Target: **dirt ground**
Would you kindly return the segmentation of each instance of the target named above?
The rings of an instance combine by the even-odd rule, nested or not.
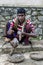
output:
[[[36,52],[36,51],[30,51],[30,52],[27,51],[27,52],[23,53],[24,57],[25,57],[25,60],[23,62],[20,62],[20,63],[12,63],[6,60],[7,59],[7,56],[5,55],[5,56],[1,56],[1,55],[4,55],[0,53],[0,65],[43,65],[43,60],[42,61],[36,61],[36,60],[33,60],[30,58],[30,54],[31,52]],[[42,47],[42,49],[43,49],[43,40],[39,40],[37,41],[37,40],[33,40],[32,43],[35,49],[35,45],[37,49],[37,46],[38,46],[38,48],[41,48]],[[27,49],[29,50],[30,47],[29,46],[20,46],[17,48],[18,49],[18,48],[21,49],[22,48],[22,50]],[[0,41],[0,49],[1,49],[1,46],[4,42],[3,41]],[[9,46],[9,44],[7,46],[6,45],[3,48],[5,48],[6,49],[6,47],[10,47],[11,48],[11,46]],[[41,53],[40,50],[38,51],[37,52],[40,52]],[[5,52],[4,54],[6,54]],[[1,53],[1,50],[0,50]],[[42,51],[43,52],[43,50]],[[39,46],[38,45],[39,45]],[[3,50],[4,51],[4,50]]]

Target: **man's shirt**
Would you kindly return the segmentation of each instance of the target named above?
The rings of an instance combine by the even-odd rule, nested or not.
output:
[[[35,30],[34,26],[30,20],[26,20],[25,22],[24,20],[24,23],[20,25],[19,23],[17,29],[19,30],[17,31],[22,31],[23,27],[26,21],[27,29],[30,27],[32,31],[30,32],[34,32],[34,28]],[[13,19],[13,20],[10,25],[10,27],[14,27],[16,22],[17,22],[16,19],[17,18]]]

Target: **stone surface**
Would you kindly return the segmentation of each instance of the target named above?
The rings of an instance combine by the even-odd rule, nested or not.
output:
[[[1,55],[0,56],[0,62],[3,62],[8,61],[9,55],[7,54],[3,54]]]
[[[2,33],[3,31],[4,30],[0,28],[0,32]]]
[[[7,61],[5,62],[1,62],[0,65],[14,65],[14,63],[11,63]]]
[[[32,50],[31,45],[26,46],[25,44],[25,46],[21,45],[19,45],[16,49],[17,52],[20,52],[18,51],[23,52],[27,52],[35,50],[33,51],[39,51],[43,50],[43,40],[32,40],[32,45],[33,49]],[[2,46],[4,42],[4,41],[1,40],[0,43],[0,52],[9,53],[11,51],[12,47],[10,44],[11,43],[8,43],[2,47]]]
[[[33,15],[37,15],[37,11],[33,11],[32,14]]]
[[[26,19],[30,19],[31,17],[31,15],[27,15],[26,18]]]
[[[31,10],[27,10],[27,14],[26,12],[27,16],[29,14],[31,14]]]
[[[40,14],[43,15],[43,11],[40,11]]]
[[[4,17],[1,15],[0,16],[0,21],[5,21]]]
[[[14,54],[11,56],[9,56],[9,61],[12,62],[18,63],[23,61],[25,59],[23,55],[24,54]]]
[[[30,58],[30,53],[34,53],[34,51],[33,52],[26,52],[26,53],[24,53],[25,60],[23,62],[20,62],[20,63],[12,63],[6,60],[5,61],[2,61],[4,55],[4,60],[6,58],[6,54],[3,55],[1,55],[2,59],[0,59],[0,65],[43,65],[43,61],[35,61],[35,60],[33,60]],[[42,53],[42,51],[40,51],[40,53]],[[37,52],[39,52],[38,50]],[[36,52],[36,51],[35,51]]]
[[[43,21],[43,16],[38,16],[39,21]]]
[[[3,51],[1,51],[1,49],[0,49],[0,65],[43,65],[43,62],[42,61],[35,61],[35,60],[33,60],[30,58],[30,55],[31,53],[35,53],[36,51],[35,50],[37,49],[37,53],[39,52],[39,53],[43,53],[43,51],[40,51],[40,49],[43,50],[43,40],[40,40],[41,41],[33,40],[32,42],[33,42],[33,48],[34,48],[34,51],[33,50],[31,50],[30,46],[22,46],[22,45],[20,45],[17,47],[17,53],[18,53],[18,51],[21,51],[22,48],[22,52],[23,52],[24,58],[26,59],[23,62],[20,62],[20,63],[12,63],[12,62],[10,62],[8,60],[9,59],[9,56],[8,56],[9,54],[6,54],[10,52],[7,52],[6,50],[10,50],[11,51],[12,47],[10,46],[10,44],[8,44],[3,47],[4,48]],[[2,47],[2,43],[5,43],[3,41],[0,41],[0,47]],[[1,52],[6,51],[6,52],[2,53]],[[29,49],[30,49],[30,52],[29,52]],[[8,47],[6,48],[6,47]],[[8,48],[9,48],[9,49]],[[42,49],[41,49],[42,48]],[[28,51],[27,51],[28,50]],[[39,50],[39,51],[38,51]],[[6,53],[7,52],[7,53]],[[15,54],[15,53],[14,54]],[[35,61],[35,62],[34,61]]]
[[[30,54],[30,58],[34,60],[41,61],[43,61],[43,52],[39,52],[41,51],[37,52],[34,52]]]

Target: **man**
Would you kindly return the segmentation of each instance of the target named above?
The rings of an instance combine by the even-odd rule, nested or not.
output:
[[[11,39],[12,37],[12,40],[10,42],[14,49],[15,48],[17,47],[19,43],[25,43],[23,44],[28,45],[30,42],[30,44],[32,43],[28,40],[29,38],[29,36],[21,33],[24,33],[22,32],[30,33],[34,33],[34,27],[32,23],[31,24],[30,20],[26,20],[25,16],[26,18],[26,12],[24,8],[21,8],[17,9],[17,17],[13,19],[13,20],[10,24],[9,29],[7,31],[7,38]]]

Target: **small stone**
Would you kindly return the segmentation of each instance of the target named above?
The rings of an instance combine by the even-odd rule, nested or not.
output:
[[[34,60],[40,61],[43,60],[43,53],[41,52],[34,52],[30,54],[30,58]]]
[[[15,63],[20,62],[24,60],[24,56],[21,54],[14,54],[11,56],[9,56],[9,61],[12,62],[17,62]]]

